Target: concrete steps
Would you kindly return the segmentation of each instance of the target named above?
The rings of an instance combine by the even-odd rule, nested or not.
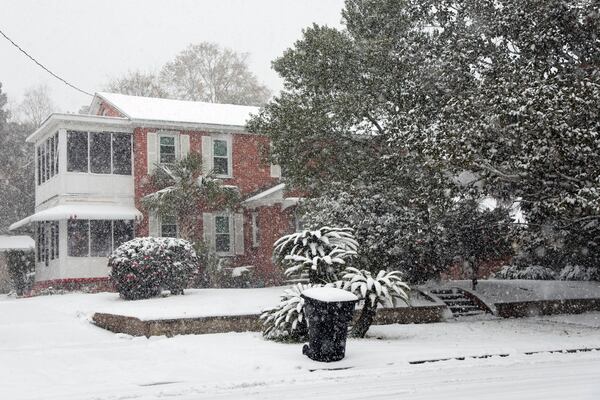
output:
[[[461,288],[451,288],[449,289],[434,289],[429,292],[436,296],[446,304],[452,313],[454,317],[467,316],[472,316],[485,314],[487,311],[481,308],[469,297],[465,293]]]

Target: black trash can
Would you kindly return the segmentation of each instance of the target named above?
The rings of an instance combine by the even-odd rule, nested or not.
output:
[[[305,301],[304,310],[308,326],[309,344],[305,344],[303,348],[303,354],[316,361],[329,362],[338,361],[344,358],[348,326],[353,316],[355,305],[358,300],[357,296],[347,291],[329,287],[319,287],[305,290],[302,295]]]

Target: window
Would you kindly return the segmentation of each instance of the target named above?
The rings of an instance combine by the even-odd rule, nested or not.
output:
[[[102,132],[85,132],[69,131],[67,134],[67,170],[70,172],[88,172],[100,174],[108,174],[131,175],[132,171],[131,160],[131,135],[126,133]]]
[[[36,149],[37,155],[37,183],[39,186],[42,182],[41,169],[42,162],[41,164],[42,157],[41,154],[41,148],[39,145]]]
[[[89,140],[90,168],[90,172],[94,173],[107,174],[111,173],[111,133],[105,133],[91,132]]]
[[[231,219],[229,215],[216,215],[215,218],[215,249],[217,253],[231,253],[232,249],[232,245],[231,234],[232,231],[231,226]]]
[[[213,172],[217,175],[224,175],[229,176],[229,154],[228,141],[220,139],[214,139],[213,142]]]
[[[67,134],[67,170],[71,172],[88,172],[88,133],[86,132],[69,131]]]
[[[36,224],[35,232],[36,234],[36,258],[37,262],[43,262],[47,267],[50,260],[57,259],[59,254],[58,250],[59,244],[58,228],[59,230],[58,222],[54,221],[50,222],[44,221]]]
[[[59,170],[59,142],[58,134],[57,132],[54,136],[54,175],[58,174]]]
[[[252,215],[252,247],[256,248],[260,246],[260,238],[259,217],[259,213],[257,212],[253,212]]]
[[[127,220],[70,220],[68,223],[68,255],[72,257],[106,257],[110,255],[113,250],[126,241],[133,239],[134,234],[133,221]]]
[[[177,227],[177,220],[175,216],[162,216],[161,219],[160,231],[160,236],[165,237],[171,237],[176,238],[178,234]]]
[[[84,257],[89,255],[89,220],[68,220],[68,255],[72,257]]]
[[[113,133],[112,137],[113,173],[121,175],[131,175],[131,136],[128,134],[123,134]]]
[[[48,169],[47,167],[48,175],[48,179],[52,176],[54,175],[54,168],[55,155],[54,136],[53,136],[49,138],[49,140],[45,143],[47,144],[49,157],[48,158]]]
[[[124,243],[134,238],[134,230],[133,221],[117,220],[113,222],[113,248],[115,249]]]
[[[108,257],[112,251],[112,221],[98,220],[90,220],[89,224],[90,226],[90,256],[95,257]]]
[[[162,134],[159,138],[160,142],[159,151],[159,163],[173,163],[176,161],[176,157],[175,136],[162,136]]]

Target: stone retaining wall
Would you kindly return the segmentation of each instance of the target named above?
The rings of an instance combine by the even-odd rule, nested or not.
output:
[[[575,299],[553,300],[523,301],[499,303],[495,303],[497,315],[504,318],[517,317],[526,317],[540,315],[565,314],[575,314],[592,311],[600,311],[600,299],[592,298],[587,299]]]
[[[138,318],[104,313],[94,313],[93,318],[94,323],[100,327],[116,333],[123,333],[135,336],[170,336],[189,334],[199,334],[252,331],[257,332],[262,331],[262,324],[259,320],[259,315],[247,315],[189,318],[142,321]],[[399,323],[403,324],[412,323],[426,323],[439,322],[443,320],[443,314],[446,307],[436,306],[388,308],[378,310],[374,323],[378,325]]]

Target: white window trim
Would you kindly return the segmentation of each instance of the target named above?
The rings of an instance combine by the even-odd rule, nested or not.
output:
[[[228,174],[216,174],[215,172],[214,176],[218,178],[222,178],[227,179],[233,178],[233,170],[232,147],[232,139],[231,135],[212,135],[211,138],[212,139],[211,144],[211,154],[213,169],[214,174],[214,159],[215,158],[214,151],[214,144],[215,140],[219,140],[227,142],[227,150],[228,170]]]
[[[174,140],[175,159],[176,161],[180,159],[179,139],[179,133],[170,133],[162,131],[158,131],[157,134],[157,149],[156,153],[157,159],[157,163],[163,165],[167,165],[171,163],[161,163],[161,146],[160,142],[162,137],[172,137]]]
[[[213,227],[213,234],[215,246],[215,251],[216,255],[221,256],[235,256],[235,246],[234,239],[235,241],[234,228],[234,217],[233,213],[225,212],[218,212],[213,215],[214,220]],[[223,252],[216,251],[217,227],[216,218],[224,216],[228,217],[229,227],[229,251]]]

